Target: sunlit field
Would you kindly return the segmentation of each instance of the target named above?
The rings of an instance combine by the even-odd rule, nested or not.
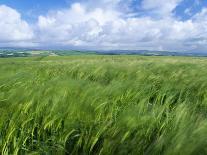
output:
[[[2,155],[11,154],[79,154],[83,155],[96,154],[104,155],[123,154],[168,154],[172,155],[199,154],[207,154],[207,58],[177,57],[155,57],[133,56],[79,56],[57,57],[10,58],[0,59],[0,151]]]

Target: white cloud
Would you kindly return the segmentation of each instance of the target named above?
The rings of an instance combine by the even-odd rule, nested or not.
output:
[[[63,44],[70,43],[78,42],[78,46],[80,43],[89,42],[95,40],[99,40],[100,35],[103,31],[104,26],[108,25],[106,24],[117,20],[119,17],[120,13],[110,9],[106,10],[104,10],[101,8],[95,8],[92,10],[87,10],[86,6],[84,6],[79,3],[75,3],[68,9],[62,10],[55,12],[50,13],[46,16],[39,16],[37,25],[40,34],[40,38],[38,38],[44,42],[47,42],[48,40],[56,42],[57,41],[62,41]]]
[[[191,16],[192,14],[192,8],[186,8],[184,11],[185,14]]]
[[[176,7],[182,0],[166,0],[168,1],[164,0],[143,0],[142,3],[142,8],[148,11],[158,15],[159,16],[164,17],[168,17]]]
[[[195,15],[194,15],[193,19],[197,21],[203,23],[201,22],[206,22],[207,20],[207,8],[204,8],[200,11],[202,12],[200,12]]]
[[[19,13],[15,10],[9,7],[4,5],[0,5],[0,40],[1,44],[11,42],[15,42],[15,45],[17,42],[21,42],[21,45],[24,40],[28,40],[32,39],[33,35],[33,31],[32,30],[26,21],[22,20],[21,17],[20,13]]]
[[[159,16],[159,18],[155,18],[149,14],[127,17],[128,10],[121,10],[118,6],[124,1],[120,0],[116,0],[112,3],[108,0],[102,0],[98,1],[91,7],[91,0],[80,3],[74,3],[68,8],[56,11],[50,11],[48,14],[39,16],[35,25],[29,25],[24,21],[21,18],[20,14],[16,11],[5,6],[9,12],[13,12],[12,17],[9,21],[16,24],[10,24],[15,27],[8,28],[9,32],[4,37],[0,37],[6,41],[12,38],[11,34],[14,34],[14,30],[18,30],[21,35],[16,35],[16,40],[28,40],[27,43],[34,42],[38,43],[39,46],[47,46],[80,47],[90,49],[139,49],[162,50],[185,50],[200,49],[207,50],[206,44],[207,42],[207,31],[206,27],[207,23],[207,9],[204,9],[195,15],[190,19],[186,21],[182,21],[173,16],[173,11],[182,0],[169,0],[167,4],[165,0],[143,0],[141,6],[143,10]],[[6,20],[0,12],[0,18],[4,19],[4,23]],[[131,0],[126,0],[129,4]]]
[[[200,21],[198,22],[199,18],[204,18],[203,16],[207,17],[204,11],[194,17],[194,20],[180,21],[172,16],[171,13],[181,0],[171,0],[168,4],[164,3],[164,0],[156,0],[157,3],[152,3],[156,1],[148,0],[144,0],[142,6],[145,9],[150,9],[158,12],[163,15],[166,14],[167,18],[154,18],[150,16],[146,17],[141,17],[125,18],[124,11],[120,12],[120,10],[110,7],[104,9],[100,7],[90,8],[86,5],[78,3],[73,4],[70,8],[50,13],[45,16],[40,16],[37,24],[42,38],[38,38],[43,42],[48,42],[48,41],[66,46],[80,46],[90,48],[114,48],[121,49],[119,48],[128,49],[152,49],[175,50],[188,50],[195,47],[201,43],[201,41],[197,39],[204,32],[203,28],[204,28]],[[188,46],[190,41],[193,46]],[[201,38],[207,38],[203,34]]]

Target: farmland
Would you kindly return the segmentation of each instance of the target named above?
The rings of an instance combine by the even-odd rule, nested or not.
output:
[[[77,55],[73,56],[34,57],[16,58],[0,58],[0,151],[2,155],[11,154],[100,154],[107,155],[118,154],[207,154],[207,59],[201,57],[197,58],[191,57],[116,56],[88,55]]]

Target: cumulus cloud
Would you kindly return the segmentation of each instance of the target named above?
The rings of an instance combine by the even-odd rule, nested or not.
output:
[[[6,43],[13,42],[16,44],[18,41],[21,45],[25,41],[27,41],[33,38],[33,31],[27,22],[21,19],[21,15],[15,10],[9,7],[4,5],[0,5],[0,42],[1,44]]]
[[[95,2],[92,6],[92,0],[82,1],[71,4],[70,7],[60,10],[54,11],[50,11],[45,15],[40,15],[36,24],[30,25],[21,19],[20,14],[16,11],[5,6],[9,12],[13,12],[12,17],[15,19],[7,19],[14,24],[10,24],[15,27],[8,29],[9,32],[3,37],[4,41],[14,38],[11,40],[31,40],[39,46],[52,46],[73,47],[80,47],[88,49],[139,49],[162,50],[191,50],[200,49],[207,50],[206,44],[207,42],[207,30],[205,27],[207,23],[207,9],[202,10],[196,14],[191,19],[184,21],[180,20],[174,16],[173,11],[183,0],[170,0],[167,2],[163,0],[143,0],[140,6],[141,11],[148,12],[143,15],[136,11],[136,16],[126,16],[130,12],[126,6],[126,10],[119,8],[123,4],[123,0],[116,0],[112,1],[108,0],[102,0]],[[18,35],[7,37],[11,34],[14,34],[15,30],[22,35]],[[133,0],[127,0],[127,6],[129,7]],[[0,14],[0,19],[4,16]]]
[[[62,10],[54,12],[52,12],[45,16],[39,16],[38,20],[37,25],[39,32],[38,31],[40,37],[39,39],[44,42],[47,42],[48,40],[56,42],[57,41],[62,43],[63,44],[68,44],[66,43],[77,45],[84,44],[82,45],[88,44],[85,42],[90,42],[97,41],[102,34],[103,36],[103,32],[104,26],[105,28],[108,23],[112,23],[113,21],[117,21],[119,18],[120,13],[111,9],[105,10],[101,8],[94,8],[93,10],[89,10],[85,7],[87,6],[82,5],[79,3],[75,3],[68,9]]]
[[[167,0],[169,1],[163,0],[143,0],[142,3],[142,8],[150,12],[162,17],[167,17],[172,14],[172,12],[176,7],[182,0]]]
[[[200,38],[204,40],[206,32],[204,30],[204,20],[207,16],[205,10],[202,11],[189,20],[185,21],[181,21],[172,16],[173,11],[177,5],[182,1],[180,0],[170,0],[168,4],[163,0],[144,0],[141,7],[146,10],[152,11],[157,14],[158,13],[161,18],[154,18],[151,16],[126,17],[125,12],[114,8],[116,7],[101,8],[101,6],[88,9],[88,5],[77,3],[73,4],[70,8],[50,13],[45,16],[40,16],[37,24],[42,38],[38,38],[43,42],[49,42],[58,43],[64,45],[101,48],[130,49],[149,49],[178,50],[187,50],[198,47],[201,43]],[[117,0],[116,3],[112,5],[119,5]],[[107,0],[102,1],[106,4]],[[188,46],[190,42],[192,45]]]

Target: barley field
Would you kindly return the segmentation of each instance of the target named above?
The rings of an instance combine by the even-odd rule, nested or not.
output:
[[[22,155],[26,154],[59,155],[69,154],[92,155],[112,155],[116,154],[124,155],[128,154],[135,155],[151,155],[155,154],[178,155],[191,155],[207,154],[207,58],[179,57],[155,57],[133,56],[99,56],[87,55],[89,56],[47,57],[17,58],[10,58],[0,59],[0,154],[5,155],[14,154],[18,154]]]

